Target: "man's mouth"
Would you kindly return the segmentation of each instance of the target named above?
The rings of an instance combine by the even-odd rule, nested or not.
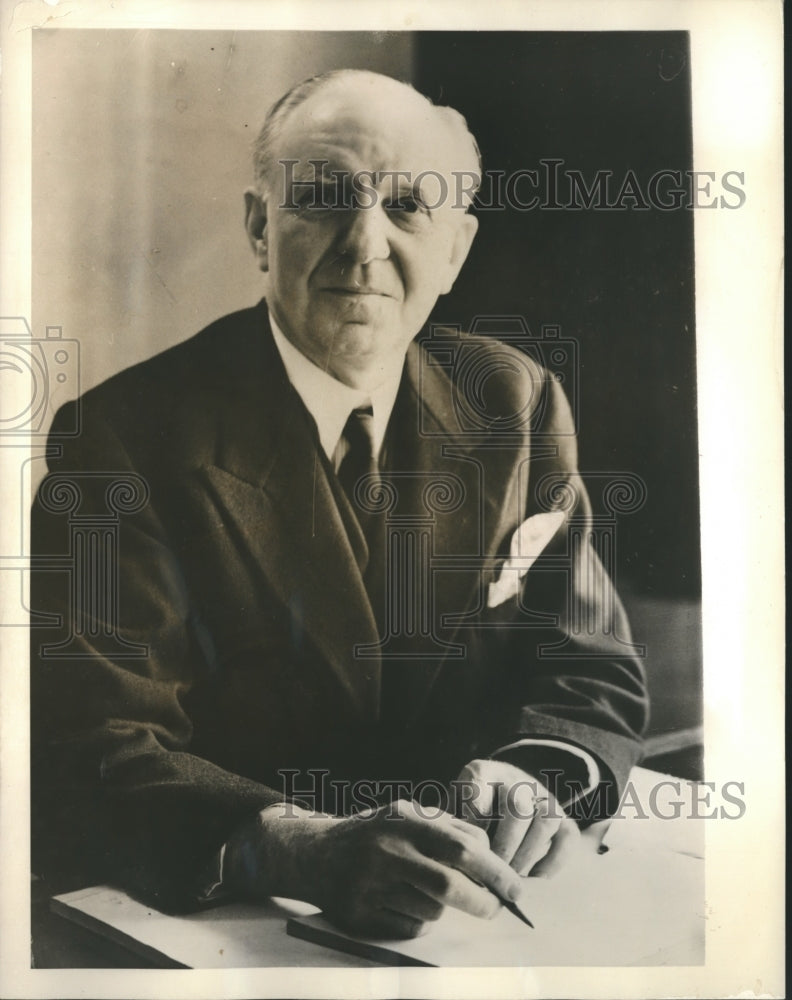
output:
[[[324,289],[325,291],[335,295],[346,296],[368,296],[393,297],[388,293],[377,288],[366,286],[331,286]]]

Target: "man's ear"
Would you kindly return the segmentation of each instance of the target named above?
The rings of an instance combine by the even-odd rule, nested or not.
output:
[[[459,223],[452,243],[446,280],[441,288],[440,294],[445,294],[450,291],[468,255],[478,228],[478,218],[469,214],[465,214]]]
[[[244,192],[245,208],[245,226],[251,246],[256,257],[259,268],[266,272],[268,268],[268,243],[266,202],[255,188],[249,188]]]

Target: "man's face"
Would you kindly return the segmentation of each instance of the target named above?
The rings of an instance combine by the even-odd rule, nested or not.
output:
[[[452,171],[471,170],[471,155],[463,141],[423,99],[393,81],[368,77],[332,81],[291,112],[277,141],[277,161],[265,200],[247,191],[247,227],[262,269],[268,273],[267,303],[285,334],[312,361],[347,384],[371,388],[402,359],[407,346],[425,322],[438,296],[450,289],[467,254],[477,225],[460,204]],[[403,171],[409,176],[389,176],[388,171]],[[321,177],[323,186],[320,190],[311,182]],[[445,197],[438,173],[446,179]],[[416,180],[425,170],[429,172],[416,187]],[[328,161],[322,167],[309,161]]]

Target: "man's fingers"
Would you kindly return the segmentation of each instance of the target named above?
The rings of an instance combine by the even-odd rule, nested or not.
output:
[[[370,933],[375,937],[400,939],[418,937],[426,933],[429,929],[424,922],[389,909],[385,906],[371,921],[367,926],[365,932]]]
[[[456,908],[475,916],[489,919],[499,910],[499,901],[489,890],[474,882],[455,868],[427,856],[413,844],[406,842],[401,845],[398,856],[393,859],[390,871],[398,881],[393,888],[404,883],[418,892],[429,897],[437,904]],[[410,911],[422,915],[423,919],[433,919],[432,910]],[[390,888],[383,897],[386,905],[390,906]]]
[[[387,823],[388,828],[401,833],[430,857],[446,860],[454,857],[455,853],[464,849],[489,850],[489,840],[486,830],[441,810],[430,816],[426,815],[416,807],[414,802],[398,802],[397,812],[400,823],[398,827],[391,826],[391,817],[383,816],[383,823]]]
[[[488,839],[482,831],[466,824],[461,828],[448,823],[425,823],[415,834],[414,843],[420,852],[448,867],[459,871],[470,880],[483,886],[499,897],[514,899],[519,897],[522,885],[518,873],[491,851]]]
[[[443,903],[421,891],[414,886],[406,883],[401,883],[390,888],[383,896],[383,903],[387,909],[421,922],[432,922],[439,919],[444,909]]]
[[[499,910],[500,902],[496,895],[478,881],[474,881],[457,868],[427,856],[413,844],[404,842],[390,869],[399,882],[405,882],[442,905],[456,908],[475,916],[489,919]],[[523,886],[519,877],[506,866],[506,870],[516,879],[515,891]]]
[[[533,820],[520,846],[515,853],[510,864],[521,875],[528,875],[540,859],[546,855],[561,824],[561,818],[551,810],[547,810],[547,800],[537,800],[537,810]]]
[[[486,830],[489,826],[492,815],[498,788],[498,783],[482,783],[478,781],[474,772],[468,764],[460,773],[457,779],[451,783],[451,810],[455,816],[474,826]]]
[[[426,932],[427,928],[423,921],[384,907],[375,911],[366,918],[365,922],[350,927],[350,929],[367,936],[384,939],[399,940],[414,938]]]
[[[498,817],[490,832],[492,851],[507,863],[511,863],[523,841],[533,821],[535,808],[535,796],[533,788],[526,783],[506,790],[502,787],[498,802]]]
[[[489,845],[489,838],[484,825],[475,825],[468,821],[450,814],[446,814],[447,820],[444,816],[444,821],[447,823],[448,827],[473,837],[483,846]]]
[[[413,884],[442,905],[459,909],[473,916],[488,919],[492,918],[500,908],[500,902],[492,892],[473,881],[461,872],[440,863],[426,859],[424,863],[415,867],[412,874]]]
[[[560,825],[558,830],[553,838],[549,851],[533,868],[531,872],[532,876],[549,878],[569,864],[580,848],[580,830],[572,820],[564,820]]]

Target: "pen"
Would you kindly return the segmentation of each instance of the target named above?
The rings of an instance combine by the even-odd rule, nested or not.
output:
[[[476,879],[470,879],[485,888],[497,898],[504,908],[520,919],[520,920],[533,929],[534,925],[515,902],[498,893],[490,887],[484,885]]]
[[[506,909],[534,930],[534,925],[515,902],[498,893],[490,887],[475,879],[468,875],[467,877],[493,894]]]
[[[510,912],[530,927],[534,928],[533,924],[520,908],[517,903],[499,896],[498,897],[504,907]]]

